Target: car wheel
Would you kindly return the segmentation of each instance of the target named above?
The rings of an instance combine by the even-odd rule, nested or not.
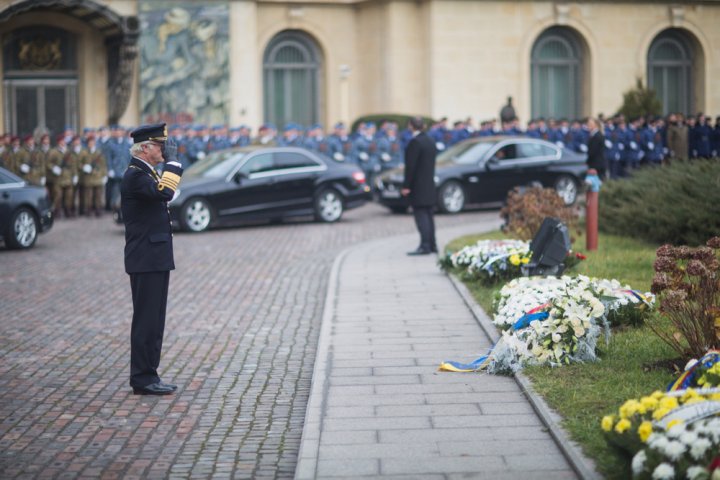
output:
[[[207,230],[213,220],[213,213],[210,205],[204,198],[192,198],[183,205],[180,216],[181,226],[184,230],[195,232],[201,232]]]
[[[449,181],[440,188],[439,195],[439,207],[442,212],[455,214],[462,211],[465,204],[465,193],[461,184],[455,181]]]
[[[565,175],[563,175],[556,179],[554,184],[554,188],[563,201],[567,206],[575,204],[578,194],[578,185],[572,177]]]
[[[316,196],[314,206],[316,219],[323,222],[330,223],[338,221],[342,216],[344,209],[343,200],[340,194],[335,189],[324,189]]]
[[[27,249],[33,246],[37,239],[39,228],[38,221],[33,212],[28,207],[21,207],[13,214],[5,237],[8,248],[15,249]]]

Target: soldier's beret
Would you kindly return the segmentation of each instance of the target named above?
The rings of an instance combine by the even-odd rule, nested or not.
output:
[[[11,142],[21,141],[20,140],[18,136],[11,136]]]
[[[23,144],[31,140],[35,140],[34,139],[33,135],[29,134],[22,137]]]
[[[160,123],[158,124],[143,125],[133,130],[130,134],[134,143],[138,143],[151,140],[163,142],[167,140],[167,127],[165,123]]]
[[[56,143],[65,142],[65,138],[64,134],[57,134],[55,138]]]

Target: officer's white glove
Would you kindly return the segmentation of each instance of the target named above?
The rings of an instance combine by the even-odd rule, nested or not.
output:
[[[114,170],[110,169],[108,172],[109,179],[110,178],[115,178],[115,174]]]
[[[197,153],[197,159],[200,160],[204,159],[206,157],[206,153],[201,151]]]
[[[102,179],[102,184],[105,185],[107,184],[108,178],[107,176],[103,176]]]
[[[436,142],[436,149],[439,151],[441,151],[445,149],[446,148],[444,143],[440,142]]]
[[[46,178],[44,175],[42,178],[41,176],[40,182],[41,186],[45,186],[46,184]]]
[[[588,146],[584,144],[581,144],[579,147],[582,152],[587,152],[588,150]]]
[[[636,150],[638,148],[636,142],[632,141],[631,140],[630,145],[631,149]]]
[[[612,143],[611,141],[606,139],[604,143],[605,143],[605,147],[609,149],[613,148],[612,147]]]
[[[335,152],[333,156],[334,160],[339,161],[344,161],[345,158],[343,154],[339,152]]]
[[[54,175],[59,176],[61,175],[62,171],[60,167],[56,165],[52,167],[52,171]]]
[[[621,144],[618,145],[619,150],[624,151],[625,145],[621,143]]]
[[[167,164],[165,165],[169,165],[174,166],[180,168],[182,168],[182,164],[176,161],[170,161],[165,163]]]
[[[72,182],[73,186],[77,185],[78,183],[78,176],[76,175],[75,174],[72,178]]]
[[[557,141],[556,144],[559,148],[564,148],[565,145],[564,142],[560,141]]]
[[[30,171],[30,167],[26,164],[21,164],[20,167],[20,171],[25,174],[29,173]]]
[[[386,162],[389,162],[391,159],[390,155],[387,153],[382,153],[381,155],[381,159]]]
[[[92,166],[88,164],[85,164],[82,169],[84,173],[89,174],[92,172]]]
[[[654,150],[654,144],[653,142],[650,142],[647,144],[648,150]]]
[[[360,152],[358,156],[361,161],[366,161],[369,159],[369,155],[365,152]]]

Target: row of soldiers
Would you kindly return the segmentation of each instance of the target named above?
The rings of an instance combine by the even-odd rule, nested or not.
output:
[[[103,196],[104,187],[107,182],[108,170],[106,159],[93,136],[85,137],[85,146],[80,136],[73,136],[68,138],[63,134],[56,136],[56,145],[52,148],[49,135],[45,134],[41,136],[38,146],[33,135],[28,135],[22,138],[6,135],[0,138],[0,165],[16,174],[31,184],[45,186],[49,194],[55,216],[75,217],[80,214],[101,216],[104,205]]]

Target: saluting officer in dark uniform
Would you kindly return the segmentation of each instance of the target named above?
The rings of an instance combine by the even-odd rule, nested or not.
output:
[[[133,315],[131,333],[131,360],[130,383],[135,394],[166,395],[175,391],[177,387],[161,381],[157,371],[161,354],[169,281],[169,272],[174,269],[171,222],[167,205],[177,189],[183,170],[176,158],[177,149],[171,138],[168,142],[166,124],[143,125],[132,132],[133,144],[131,148],[132,159],[121,182],[121,206],[126,236],[125,257],[125,269],[130,276],[133,304]],[[165,161],[162,177],[158,175],[153,167]]]

